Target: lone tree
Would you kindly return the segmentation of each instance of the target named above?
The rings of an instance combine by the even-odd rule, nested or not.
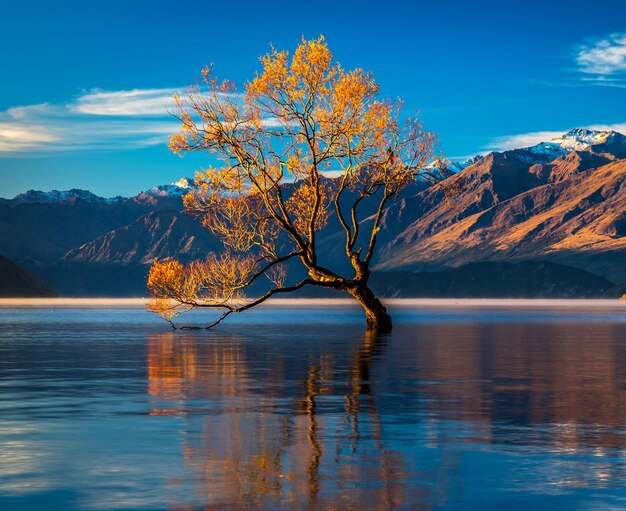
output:
[[[407,186],[417,179],[437,180],[436,172],[425,165],[432,159],[434,136],[423,130],[416,118],[400,122],[401,103],[378,98],[379,88],[372,74],[361,69],[346,71],[334,59],[323,37],[302,41],[293,54],[273,49],[261,59],[262,69],[240,94],[230,81],[218,82],[207,67],[202,73],[203,79],[183,96],[175,95],[177,117],[181,123],[180,132],[170,137],[169,148],[176,153],[203,151],[216,154],[224,164],[197,172],[194,189],[184,197],[186,211],[198,217],[207,228],[223,242],[224,251],[184,265],[175,260],[154,261],[147,282],[152,298],[148,307],[172,323],[174,317],[195,307],[217,309],[221,314],[211,327],[232,313],[246,310],[274,296],[313,286],[343,291],[354,297],[364,308],[369,329],[390,330],[392,321],[384,306],[369,288],[370,268],[385,207]],[[323,230],[334,230],[345,253],[349,274],[320,262],[319,233]],[[266,285],[255,298],[245,291],[253,284],[257,285],[264,276]]]

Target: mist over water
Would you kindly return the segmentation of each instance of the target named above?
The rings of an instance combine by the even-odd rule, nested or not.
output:
[[[0,309],[0,510],[257,509],[618,509],[626,507],[626,306],[620,302],[493,302],[485,301],[391,302],[396,325],[392,334],[376,337],[365,332],[360,311],[345,302],[279,302],[241,315],[211,331],[173,331],[137,303],[4,304]],[[186,322],[200,324],[207,316],[193,314]]]

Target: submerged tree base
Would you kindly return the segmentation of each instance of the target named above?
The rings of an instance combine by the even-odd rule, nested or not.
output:
[[[367,330],[377,333],[386,333],[391,332],[393,327],[391,317],[389,314],[385,313],[385,314],[378,317],[367,317]]]
[[[347,291],[361,304],[365,312],[367,324],[367,329],[382,333],[388,332],[392,330],[392,320],[385,307],[382,303],[367,286],[358,286]]]

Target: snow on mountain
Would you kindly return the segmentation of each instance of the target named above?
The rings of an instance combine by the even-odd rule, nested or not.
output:
[[[503,151],[504,154],[513,154],[517,159],[530,164],[550,162],[560,157],[564,157],[573,151],[592,151],[596,153],[609,153],[618,158],[626,158],[626,137],[617,131],[602,131],[583,128],[575,128],[560,136],[534,146],[512,149]],[[477,162],[489,154],[477,155],[462,161],[447,161],[446,170],[457,173]],[[434,162],[427,167],[434,167],[438,164]]]
[[[557,144],[564,149],[569,150],[584,150],[590,146],[605,143],[609,138],[614,136],[618,133],[614,131],[598,131],[581,128],[575,128],[560,137],[554,138],[551,142]]]
[[[185,177],[177,181],[169,184],[156,186],[138,194],[141,195],[148,195],[154,197],[162,197],[181,196],[187,193],[194,185],[194,179]]]
[[[11,202],[16,204],[27,203],[57,203],[74,201],[78,199],[88,202],[106,204],[112,204],[121,202],[125,199],[119,196],[111,198],[106,198],[100,197],[86,190],[78,189],[71,189],[63,191],[55,190],[47,192],[32,190],[25,192],[14,197]]]
[[[461,171],[480,160],[484,156],[480,155],[475,155],[463,161],[450,161],[448,165],[448,170],[453,171],[451,172],[457,173]]]
[[[590,149],[594,146],[602,146],[618,140],[620,141],[626,137],[615,131],[599,131],[582,128],[576,128],[571,130],[559,137],[554,138],[550,141],[540,143],[534,146],[522,149],[525,151],[546,160],[551,160],[566,155],[572,151],[585,151]]]
[[[53,190],[47,192],[35,190],[31,190],[17,195],[9,201],[14,204],[33,203],[60,203],[73,202],[77,200],[82,200],[88,202],[102,204],[114,204],[126,201],[128,198],[120,196],[110,198],[106,198],[98,196],[89,191],[80,189],[72,189],[63,191]],[[185,194],[193,187],[194,183],[193,179],[186,177],[172,183],[153,187],[136,195],[135,199],[181,197]]]
[[[506,151],[503,154],[513,154],[516,159],[532,164],[539,163],[548,163],[573,151],[592,151],[596,153],[609,153],[618,158],[626,158],[626,136],[614,131],[603,131],[580,128],[575,128],[560,136],[534,146]],[[27,203],[51,203],[70,202],[80,199],[88,202],[104,204],[113,204],[129,200],[123,197],[103,198],[85,190],[77,189],[63,191],[53,190],[49,192],[30,190],[16,196],[10,201],[14,204]],[[153,202],[162,199],[179,199],[189,191],[194,185],[194,179],[185,177],[170,184],[155,186],[136,195],[133,199],[140,202]],[[448,161],[446,170],[452,173],[457,173],[476,163],[487,155],[477,155],[462,161]],[[433,162],[427,167],[435,167],[439,163]]]

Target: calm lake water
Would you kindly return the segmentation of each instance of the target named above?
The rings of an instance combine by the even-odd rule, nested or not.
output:
[[[139,305],[87,307],[73,305],[32,307],[5,305],[0,308],[0,510],[197,510],[278,509],[603,510],[626,509],[626,307],[590,302],[579,305],[535,303],[492,305],[461,302],[435,305],[396,303],[392,306],[396,327],[391,335],[376,337],[366,334],[359,310],[344,304],[274,305],[244,313],[211,331],[174,331]]]

